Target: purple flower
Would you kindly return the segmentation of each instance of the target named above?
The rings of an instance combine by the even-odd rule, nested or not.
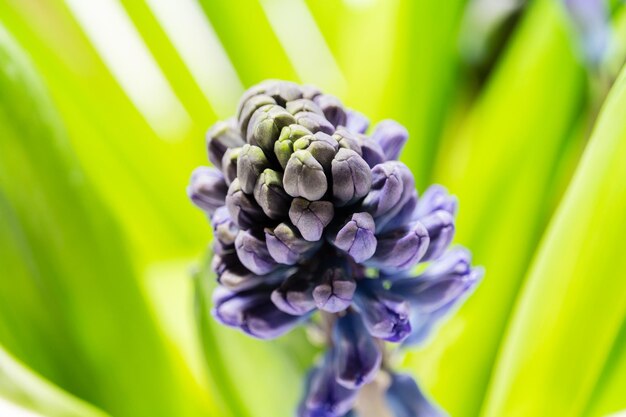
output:
[[[409,132],[394,120],[381,121],[368,136],[369,121],[358,112],[345,108],[339,100],[311,86],[299,86],[293,82],[267,81],[249,89],[241,99],[236,118],[215,124],[207,135],[209,158],[215,168],[200,167],[194,172],[187,192],[192,201],[206,212],[212,224],[214,236],[212,268],[219,284],[215,291],[213,313],[218,321],[261,339],[274,338],[309,320],[317,310],[322,311],[330,343],[322,361],[310,372],[298,413],[299,417],[341,417],[351,412],[360,388],[373,380],[381,367],[390,372],[384,359],[387,342],[408,344],[423,341],[435,324],[474,289],[483,271],[470,265],[469,252],[461,248],[448,249],[454,236],[457,201],[441,186],[431,186],[419,198],[411,170],[398,159]],[[394,374],[386,398],[396,416],[435,415],[413,381]],[[415,267],[424,262],[430,262],[418,275]]]

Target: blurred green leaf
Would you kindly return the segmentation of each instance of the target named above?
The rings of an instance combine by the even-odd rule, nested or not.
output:
[[[132,240],[133,251],[137,260],[151,261],[196,254],[210,232],[204,217],[188,202],[184,190],[193,167],[207,162],[204,147],[204,131],[214,120],[210,107],[205,103],[206,112],[188,132],[181,132],[177,141],[167,141],[159,137],[133,105],[124,91],[113,77],[65,5],[59,0],[47,2],[0,2],[0,19],[27,49],[34,63],[50,90],[51,95],[68,132],[68,136],[88,177],[114,211]]]
[[[626,68],[613,88],[600,115],[589,145],[536,257],[507,332],[484,411],[484,417],[543,415],[578,416],[583,412],[615,342],[622,344],[619,333],[626,314],[626,281],[620,278],[626,275],[626,261],[621,248],[626,225],[626,126],[623,119],[626,106]]]
[[[410,363],[438,401],[454,416],[475,416],[479,410],[506,322],[529,261],[553,208],[548,203],[554,203],[555,181],[562,181],[562,173],[557,175],[562,152],[573,133],[584,104],[584,71],[575,59],[559,6],[551,1],[537,1],[529,9],[484,90],[458,134],[442,147],[435,178],[460,198],[457,241],[471,248],[476,263],[485,267],[486,275],[476,292],[461,310],[441,330],[431,345],[411,356]]]
[[[44,379],[20,363],[0,346],[0,398],[5,398],[30,410],[37,411],[49,417],[108,417],[105,413],[60,389]]]
[[[3,266],[3,277],[0,281],[0,341],[16,357],[52,383],[116,416],[141,416],[204,415],[202,401],[196,382],[191,378],[184,362],[158,331],[138,285],[136,274],[117,224],[93,187],[85,178],[69,147],[63,128],[40,79],[26,55],[4,29],[0,27],[0,160],[0,262]]]

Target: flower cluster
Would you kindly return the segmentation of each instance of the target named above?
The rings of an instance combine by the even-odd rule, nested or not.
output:
[[[459,247],[448,249],[454,233],[455,198],[439,185],[428,188],[419,199],[411,171],[398,158],[408,136],[406,129],[392,120],[382,121],[366,134],[370,123],[363,115],[344,107],[338,99],[315,88],[282,81],[267,81],[248,90],[241,99],[235,118],[215,124],[207,134],[208,157],[214,167],[200,167],[193,173],[188,191],[191,200],[208,214],[214,231],[214,256],[212,266],[220,283],[214,294],[214,316],[222,323],[264,340],[280,336],[321,310],[331,319],[330,346],[322,361],[310,373],[298,415],[302,417],[340,417],[351,411],[359,388],[371,381],[381,367],[386,342],[417,343],[424,339],[435,322],[456,304],[477,283],[482,271],[471,267],[469,252]],[[413,415],[419,404],[417,386],[405,376],[392,374],[387,397],[397,416]],[[420,263],[420,274],[414,272]]]

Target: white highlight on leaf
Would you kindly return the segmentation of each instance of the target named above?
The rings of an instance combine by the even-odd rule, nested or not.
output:
[[[344,77],[311,13],[304,0],[261,0],[260,3],[277,37],[290,59],[301,81],[314,84],[326,91],[333,91],[335,95],[345,96],[347,85]]]
[[[0,397],[0,416],[13,417],[44,417],[42,414],[36,413],[21,407]]]
[[[197,0],[147,0],[148,5],[165,31],[190,71],[194,79],[218,116],[222,118],[226,118],[235,112],[238,99],[243,92],[243,86],[234,67],[228,57],[213,28]]]
[[[191,127],[191,119],[184,107],[177,97],[122,6],[118,0],[64,0],[72,13],[114,77],[121,86],[135,106],[158,135],[166,140],[173,140],[185,134]]]

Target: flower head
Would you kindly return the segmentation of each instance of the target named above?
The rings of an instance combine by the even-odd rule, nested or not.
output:
[[[215,168],[200,167],[193,173],[188,191],[191,200],[209,215],[214,231],[214,270],[220,285],[214,294],[214,316],[221,322],[259,338],[275,338],[306,321],[318,310],[332,318],[331,345],[323,361],[311,372],[299,416],[342,416],[351,410],[358,388],[372,380],[383,363],[384,342],[420,341],[438,319],[477,284],[481,271],[470,266],[469,252],[463,249],[448,250],[455,228],[456,199],[440,186],[432,186],[418,199],[412,172],[398,158],[408,138],[408,130],[393,120],[382,121],[373,128],[371,136],[365,134],[369,124],[363,115],[344,107],[339,100],[314,88],[281,81],[267,81],[249,89],[242,98],[235,118],[215,124],[207,134],[208,155]],[[414,274],[415,266],[429,262],[421,274]]]

